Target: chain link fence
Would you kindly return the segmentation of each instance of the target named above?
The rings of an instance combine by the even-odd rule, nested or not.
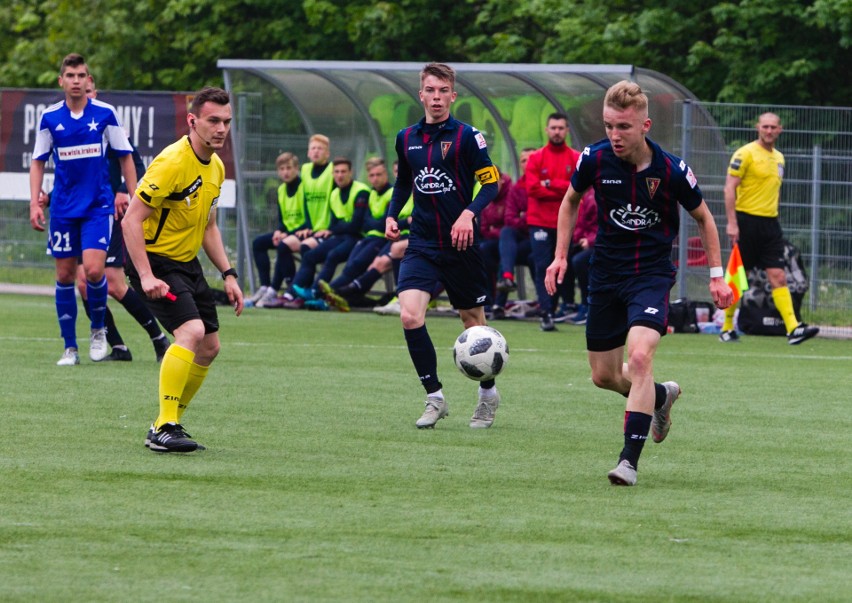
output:
[[[809,310],[831,310],[839,313],[852,311],[852,108],[828,108],[793,106],[685,102],[677,103],[675,114],[678,145],[674,152],[685,159],[695,173],[719,228],[722,239],[724,262],[730,247],[724,232],[726,222],[723,191],[729,159],[737,148],[756,139],[757,117],[766,111],[780,115],[784,129],[775,146],[785,155],[785,174],[781,192],[779,216],[786,238],[802,252],[809,285],[804,307]],[[708,274],[706,266],[690,266],[690,258],[695,255],[691,245],[678,248],[678,257],[686,261],[687,269],[682,271],[677,291],[680,295],[702,299],[708,297],[706,286]],[[685,220],[680,242],[699,235],[692,220]]]

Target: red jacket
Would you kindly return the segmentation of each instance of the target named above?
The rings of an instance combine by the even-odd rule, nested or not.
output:
[[[530,155],[524,175],[526,189],[528,193],[528,208],[527,221],[528,225],[549,228],[556,228],[559,207],[570,184],[570,180],[580,154],[566,144],[556,146],[549,142],[545,146]],[[544,180],[549,180],[549,187],[541,185]]]
[[[499,239],[499,235],[504,223],[504,215],[506,207],[506,201],[513,187],[511,177],[507,174],[501,174],[498,193],[495,199],[484,208],[479,217],[479,223],[481,235],[483,240],[492,239]]]
[[[595,199],[594,188],[590,187],[583,196],[582,200],[579,207],[578,216],[572,239],[573,245],[578,245],[582,238],[587,238],[590,248],[594,246],[596,236],[598,228],[598,224],[597,207]]]

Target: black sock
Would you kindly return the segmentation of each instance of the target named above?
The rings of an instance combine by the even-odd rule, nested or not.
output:
[[[441,389],[441,385],[437,377],[437,359],[435,349],[425,325],[414,329],[403,329],[409,353],[421,382],[428,393],[433,393]]]
[[[110,347],[123,346],[124,344],[123,340],[115,324],[113,316],[108,305],[105,312],[104,325],[106,329],[106,338]],[[91,315],[89,305],[87,299],[82,300],[86,315],[91,319]]]
[[[655,394],[655,410],[660,409],[664,404],[666,400],[667,392],[666,388],[662,384],[654,382]]]
[[[126,294],[120,301],[123,306],[146,331],[152,340],[163,334],[154,316],[141,297],[134,289],[128,288]]]
[[[625,411],[624,434],[624,447],[619,457],[619,461],[627,459],[634,468],[638,468],[638,461],[640,456],[649,432],[652,419],[651,415],[633,411]]]
[[[495,379],[491,379],[486,381],[482,381],[480,384],[481,388],[487,390],[491,389],[496,386],[495,385]]]

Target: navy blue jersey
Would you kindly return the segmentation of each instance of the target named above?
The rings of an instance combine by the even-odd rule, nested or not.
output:
[[[396,139],[396,150],[399,162],[397,179],[388,215],[396,219],[412,192],[414,205],[410,230],[410,244],[443,249],[452,247],[450,229],[465,208],[477,215],[497,196],[499,176],[489,157],[484,136],[476,129],[451,117],[441,124],[426,124],[425,119],[400,131]],[[483,186],[473,200],[474,185],[477,179]],[[474,231],[475,237],[479,237],[479,228],[475,224]]]
[[[658,271],[668,272],[676,270],[671,260],[672,242],[678,234],[679,226],[678,203],[690,212],[701,204],[703,197],[691,169],[679,158],[665,151],[650,139],[645,139],[653,151],[653,158],[648,168],[638,173],[633,165],[620,159],[615,155],[607,138],[584,149],[571,180],[574,190],[581,193],[593,185],[597,204],[598,228],[591,266],[608,274],[627,275]]]

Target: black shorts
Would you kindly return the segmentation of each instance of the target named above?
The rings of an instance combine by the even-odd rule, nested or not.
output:
[[[188,262],[180,262],[149,252],[148,257],[154,276],[170,285],[170,292],[177,298],[173,301],[166,298],[152,299],[145,296],[137,273],[131,262],[127,262],[127,272],[130,279],[131,286],[145,298],[146,303],[163,327],[173,334],[175,330],[188,321],[196,319],[202,320],[206,334],[217,332],[219,328],[218,318],[214,296],[204,276],[200,261],[196,258]]]
[[[474,246],[464,251],[454,249],[440,250],[409,246],[400,264],[398,292],[413,289],[431,293],[436,289],[439,282],[443,285],[454,309],[465,310],[491,304],[489,280],[479,248]]]
[[[592,267],[590,272],[587,322],[586,327],[587,350],[601,352],[612,350],[625,345],[629,328],[636,326],[645,326],[665,335],[667,331],[670,292],[676,281],[676,273],[654,273],[628,277],[601,274]]]
[[[786,264],[784,260],[784,237],[778,218],[755,216],[741,212],[736,212],[739,235],[739,247],[744,266],[747,271],[755,267],[764,269],[769,268],[784,268]]]

